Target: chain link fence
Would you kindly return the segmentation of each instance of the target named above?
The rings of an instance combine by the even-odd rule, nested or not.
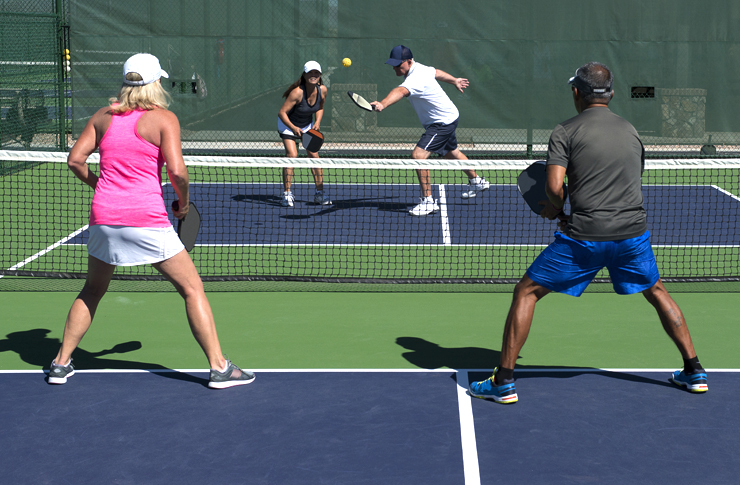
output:
[[[68,142],[65,135],[70,114],[68,109],[70,97],[69,80],[66,76],[64,52],[67,34],[63,1],[19,1],[3,0],[0,4],[0,91],[0,145],[5,149],[64,150]]]
[[[303,64],[310,59],[320,62],[328,92],[322,125],[326,138],[324,156],[406,156],[423,131],[413,110],[405,100],[379,114],[358,111],[345,94],[349,89],[380,100],[401,81],[385,63],[391,47],[401,43],[411,48],[417,61],[470,80],[470,87],[462,94],[449,85],[442,85],[461,112],[457,137],[464,152],[474,158],[530,158],[543,156],[552,127],[575,114],[566,81],[577,67],[590,60],[602,61],[614,69],[616,97],[609,107],[636,125],[651,157],[736,157],[740,152],[740,95],[731,84],[740,71],[740,41],[731,20],[740,16],[740,4],[727,0],[704,3],[687,0],[623,1],[618,8],[605,8],[596,2],[572,0],[555,5],[546,0],[468,2],[463,9],[456,2],[433,1],[417,12],[414,2],[403,2],[414,14],[410,22],[397,2],[348,0],[132,0],[124,3],[105,0],[0,0],[0,7],[2,146],[9,149],[66,149],[94,112],[119,90],[121,64],[133,53],[149,52],[157,56],[171,77],[164,81],[173,98],[171,109],[181,118],[184,151],[189,154],[283,155],[283,146],[275,131],[284,89],[300,75]],[[65,72],[64,49],[70,48],[71,72]],[[351,67],[342,67],[342,58],[351,58]]]

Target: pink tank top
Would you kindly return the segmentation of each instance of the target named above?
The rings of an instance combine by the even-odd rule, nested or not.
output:
[[[159,147],[141,138],[136,129],[137,122],[147,112],[141,109],[113,115],[111,123],[99,144],[100,164],[100,174],[91,205],[90,225],[116,225],[136,227],[166,227],[170,225],[162,194],[162,168],[165,162]]]

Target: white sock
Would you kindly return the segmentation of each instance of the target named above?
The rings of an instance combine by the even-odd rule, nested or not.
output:
[[[220,370],[219,372],[223,374],[224,373],[228,370],[229,366],[229,362],[227,359],[226,362],[224,369]]]
[[[432,196],[428,196],[428,197],[423,198],[423,202],[433,203],[434,201],[434,200]]]
[[[481,182],[482,180],[482,178],[478,176],[471,179],[469,179],[469,183],[473,184],[477,184]]]

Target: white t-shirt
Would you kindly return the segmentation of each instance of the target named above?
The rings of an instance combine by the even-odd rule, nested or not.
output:
[[[415,61],[401,86],[409,91],[409,101],[416,112],[421,123],[425,129],[433,123],[450,124],[459,118],[459,111],[436,80],[436,69],[419,63]]]

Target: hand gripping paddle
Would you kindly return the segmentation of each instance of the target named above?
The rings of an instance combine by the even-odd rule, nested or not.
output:
[[[196,239],[198,234],[201,222],[201,217],[197,208],[193,202],[189,202],[189,209],[186,217],[178,220],[177,234],[187,251],[189,252],[194,248]],[[179,210],[179,201],[175,200],[172,204],[173,211]]]
[[[517,187],[520,194],[533,212],[540,214],[545,207],[539,204],[540,201],[547,201],[546,186],[547,177],[546,172],[546,161],[537,161],[522,171],[517,180]],[[563,183],[564,200],[567,200],[567,185]]]
[[[310,152],[314,153],[318,152],[322,145],[324,140],[323,134],[319,131],[315,129],[311,129],[303,133],[302,138],[302,143],[305,149]]]

